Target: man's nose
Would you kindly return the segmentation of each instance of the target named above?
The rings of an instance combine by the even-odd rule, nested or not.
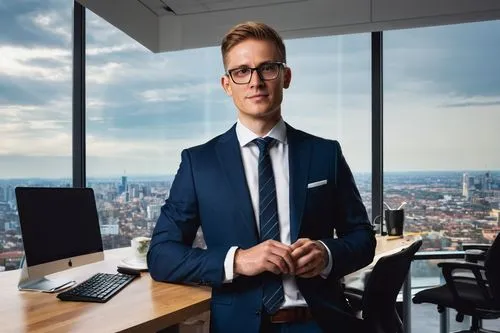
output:
[[[254,69],[252,72],[250,83],[250,85],[251,87],[263,85],[264,81],[261,76],[261,75],[257,69]]]

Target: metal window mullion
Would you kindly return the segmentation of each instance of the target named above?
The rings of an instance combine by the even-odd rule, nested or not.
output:
[[[73,84],[72,97],[73,101],[72,116],[73,116],[72,123],[73,132],[72,135],[72,159],[73,181],[73,187],[85,187],[86,183],[86,169],[85,122],[85,7],[74,0],[73,21]]]
[[[380,232],[382,233],[383,220],[382,216],[383,202],[383,57],[382,46],[383,48],[382,32],[372,32],[371,36],[372,76],[371,74],[372,82],[372,219],[374,223],[380,223]]]

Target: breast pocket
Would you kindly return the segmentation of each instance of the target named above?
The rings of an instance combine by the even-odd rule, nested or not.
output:
[[[307,192],[307,201],[312,204],[319,203],[326,200],[327,201],[331,196],[328,192],[332,190],[330,184],[326,183],[320,183],[318,186],[318,182],[314,182],[316,183],[311,183],[308,185]],[[312,184],[313,186],[310,185]]]

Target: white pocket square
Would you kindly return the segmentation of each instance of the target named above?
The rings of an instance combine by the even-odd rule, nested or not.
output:
[[[326,180],[316,181],[318,182],[309,183],[307,186],[307,188],[312,188],[320,186],[327,184],[327,180],[325,179]]]

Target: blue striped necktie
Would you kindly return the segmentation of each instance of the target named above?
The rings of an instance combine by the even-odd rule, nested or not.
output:
[[[269,136],[264,138],[257,138],[252,141],[258,146],[260,152],[258,165],[259,179],[259,213],[260,235],[260,241],[263,242],[270,239],[280,241],[280,234],[279,227],[275,181],[269,153],[269,148],[275,140]],[[263,299],[263,304],[268,314],[274,314],[284,302],[284,295],[281,276],[270,273],[265,275]]]

